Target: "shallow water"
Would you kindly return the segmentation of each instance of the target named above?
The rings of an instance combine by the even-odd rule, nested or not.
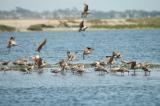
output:
[[[53,63],[55,63],[62,59],[66,58],[66,52],[69,50],[78,52],[78,58],[76,62],[91,62],[97,60],[103,59],[106,55],[111,55],[113,51],[117,50],[121,52],[123,55],[124,59],[129,60],[135,60],[141,62],[147,61],[150,62],[156,63],[160,63],[160,30],[108,30],[106,31],[95,31],[82,33],[74,32],[44,32],[16,33],[10,33],[12,34],[16,37],[17,41],[17,43],[21,45],[23,48],[19,47],[12,48],[12,52],[8,55],[4,52],[7,51],[6,46],[6,42],[9,37],[10,37],[9,33],[1,33],[0,36],[0,51],[1,53],[0,60],[2,60],[6,59],[11,60],[30,55],[36,54],[35,50],[37,46],[36,45],[45,38],[49,39],[48,40],[47,44],[44,49],[43,49],[41,54],[44,59],[48,62]],[[82,50],[86,47],[91,47],[95,49],[92,56],[87,57],[87,59],[83,61],[82,56]]]
[[[93,69],[88,69],[87,72],[81,75],[74,75],[70,72],[63,74],[52,74],[49,69],[45,69],[43,73],[39,74],[36,72],[29,74],[25,74],[21,72],[12,71],[4,72],[0,72],[0,106],[26,106],[30,105],[33,106],[37,105],[42,106],[85,106],[148,106],[160,106],[160,73],[159,68],[153,72],[152,71],[150,76],[144,76],[144,73],[140,72],[137,73],[137,76],[128,76],[127,73],[122,77],[119,72],[116,74],[100,75],[100,73],[94,72]],[[44,38],[48,39],[47,45],[46,45],[41,54],[45,61],[52,63],[56,63],[61,59],[66,58],[66,51],[69,50],[74,51],[78,51],[78,59],[74,62],[94,62],[92,61],[103,59],[106,55],[110,55],[114,50],[119,50],[123,55],[124,59],[129,60],[135,60],[141,62],[147,61],[155,63],[160,63],[160,30],[110,30],[106,31],[97,31],[81,33],[73,32],[50,32],[18,33],[14,33],[18,43],[25,48],[16,47],[12,49],[10,54],[6,54],[6,41],[9,37],[8,33],[0,33],[0,60],[7,60],[17,59],[24,56],[36,54],[35,50],[36,44]],[[88,46],[95,49],[94,53],[90,56],[83,60],[82,59],[82,49]]]
[[[108,105],[121,106],[160,106],[160,92],[159,94],[160,88],[160,72],[155,71],[151,73],[151,76],[144,76],[143,73],[137,73],[137,76],[128,76],[126,72],[126,76],[121,76],[120,73],[115,74],[101,75],[99,73],[91,72],[87,72],[82,75],[74,75],[70,73],[67,73],[64,75],[59,74],[55,75],[47,71],[42,74],[39,74],[35,72],[31,74],[25,74],[18,72],[12,71],[14,72],[5,72],[7,73],[0,72],[0,104],[3,106],[24,106],[22,105],[29,106],[27,105],[51,106],[55,105],[60,106],[79,106],[83,105],[88,106],[92,105],[93,106],[104,106]]]

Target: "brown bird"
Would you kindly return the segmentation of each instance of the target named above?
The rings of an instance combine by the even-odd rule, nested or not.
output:
[[[105,63],[103,62],[98,62],[98,61],[94,63],[95,68],[93,69],[96,71],[105,72],[109,73],[107,69],[105,67]]]
[[[114,55],[110,56],[106,56],[107,61],[107,65],[109,65],[110,66],[110,70],[111,70],[111,65],[115,63],[114,57],[115,59]]]
[[[115,59],[121,58],[121,56],[120,52],[114,52],[113,50],[112,56],[106,56],[108,66],[109,65],[110,65],[110,69],[111,69],[111,65],[115,63]]]
[[[39,68],[45,65],[44,64],[44,63],[42,59],[39,55],[35,55],[37,56],[32,57],[32,60],[36,63],[34,64],[38,66],[38,68]]]
[[[111,72],[121,72],[121,75],[124,75],[124,72],[128,72],[128,76],[129,74],[129,70],[127,68],[123,67],[115,67],[111,69]]]
[[[35,50],[39,52],[40,52],[44,45],[45,45],[47,41],[46,37],[39,45],[37,49]]]
[[[141,62],[141,67],[145,74],[145,76],[150,75],[149,64],[144,63],[142,64]],[[147,75],[147,73],[148,73],[148,74]]]
[[[84,49],[83,54],[83,59],[85,59],[85,55],[87,55],[92,54],[92,53],[94,49],[89,47],[88,47]]]
[[[10,37],[9,41],[8,42],[7,48],[10,48],[14,46],[17,46],[16,42],[15,37]]]
[[[122,56],[120,52],[116,51],[117,52],[114,51],[112,55],[114,55],[115,58],[121,58]]]
[[[89,14],[91,14],[87,11],[89,11],[89,6],[86,4],[84,4],[84,9],[81,15],[81,17],[85,17]]]
[[[63,58],[60,62],[59,60],[59,65],[61,69],[61,71],[64,71],[68,66],[68,64]]]
[[[71,69],[71,70],[74,74],[76,72],[80,74],[84,72],[85,72],[85,68],[84,64],[76,64],[78,65],[74,65]]]
[[[72,52],[68,51],[67,54],[68,59],[67,57],[68,62],[69,61],[72,61],[76,59],[76,53],[78,52],[73,53],[75,52]]]
[[[140,68],[141,64],[138,63],[138,65],[136,61],[132,61],[128,62],[123,60],[121,60],[121,62],[126,64],[130,65],[130,69],[133,70],[133,75],[136,75],[136,71],[134,71],[138,68]]]
[[[84,31],[89,27],[85,26],[84,25],[84,20],[82,20],[79,25],[79,32]]]

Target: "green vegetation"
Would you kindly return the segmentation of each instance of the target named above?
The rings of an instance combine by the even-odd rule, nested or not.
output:
[[[27,28],[27,30],[34,31],[43,31],[43,28],[53,28],[55,27],[51,25],[39,24],[35,24],[37,25],[32,25]]]
[[[107,22],[105,22],[105,23],[100,20],[94,20],[88,21],[92,23],[91,28],[97,28],[112,29],[140,29],[155,28],[160,28],[160,17],[156,17],[158,18],[147,18],[133,19],[126,19],[126,23],[131,22],[129,23],[134,23],[132,24],[117,25],[107,25]]]
[[[11,32],[16,30],[16,28],[14,27],[4,25],[0,25],[0,32],[6,32],[4,31]]]
[[[90,27],[92,28],[98,28],[111,29],[141,29],[154,28],[160,28],[160,25],[146,25],[139,24],[135,25],[113,25],[115,26],[107,25],[94,25]]]

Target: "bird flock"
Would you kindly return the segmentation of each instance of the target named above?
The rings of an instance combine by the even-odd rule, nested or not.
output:
[[[120,72],[122,76],[126,71],[130,76],[130,71],[132,71],[131,75],[136,75],[136,69],[141,69],[143,70],[145,75],[150,75],[149,64],[145,63],[138,63],[135,61],[126,61],[122,58],[122,54],[121,53],[117,51],[113,51],[110,56],[105,56],[104,58],[106,59],[102,60],[96,61],[90,64],[91,68],[95,69],[93,70],[104,74]],[[37,69],[39,70],[44,68],[47,64],[42,58],[40,55],[36,55],[31,57],[31,62],[27,59],[19,59],[15,61],[0,61],[1,68],[0,69],[1,70],[7,71],[8,70],[14,70],[8,67],[11,64],[16,66],[21,67],[20,70],[29,73]],[[86,65],[82,63],[78,64],[73,64],[74,61],[76,61],[78,52],[75,52],[67,51],[66,56],[68,57],[65,59],[63,59],[58,62],[58,68],[55,68],[51,67],[51,73],[55,73],[55,74],[69,71],[73,73],[76,73],[81,74],[87,71]],[[85,31],[88,27],[84,25],[84,20],[90,12],[89,11],[88,5],[85,3],[84,5],[84,9],[81,14],[82,21],[80,23],[78,31],[81,32],[81,31]],[[12,53],[11,48],[12,48],[16,46],[21,47],[18,43],[17,45],[16,38],[12,36],[11,36],[8,41],[7,43],[7,47],[10,53],[11,51]],[[86,47],[81,54],[82,54],[82,59],[84,60],[86,59],[88,55],[92,55],[92,54],[95,50],[95,49],[90,47]],[[41,51],[47,43],[47,39],[46,38],[41,42],[40,42],[38,46],[35,50],[38,53],[42,52]],[[120,61],[120,63],[118,65],[114,64],[118,61]]]

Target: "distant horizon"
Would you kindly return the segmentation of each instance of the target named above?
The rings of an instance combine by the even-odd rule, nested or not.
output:
[[[55,0],[1,0],[0,3],[0,10],[3,11],[3,10],[6,11],[14,10],[17,7],[21,7],[28,10],[41,12],[42,11],[52,11],[60,9],[64,9],[68,8],[71,9],[74,7],[75,7],[79,10],[82,10],[83,8],[83,4],[86,3],[89,5],[89,9],[91,10],[102,11],[119,11],[132,10],[136,10],[153,11],[160,11],[160,5],[159,7],[160,1],[160,0],[139,0],[118,0],[100,0],[102,1],[94,0],[58,0],[59,1]]]
[[[9,11],[16,10],[16,8],[20,8],[28,10],[35,12],[38,12],[51,11],[49,12],[58,10],[64,10],[68,9],[71,10],[75,8],[76,9],[79,11],[81,11],[81,10],[75,7],[68,8],[64,8],[62,9],[62,8],[51,10],[40,10],[42,11],[34,10],[30,9],[21,7],[22,6],[16,6],[18,7],[14,7],[13,9],[6,10],[0,9],[0,11]],[[141,9],[137,10],[139,9],[133,9],[119,10],[106,10],[108,11],[101,10],[97,10],[93,9],[89,11],[95,11],[108,12],[113,11],[120,12],[124,12],[129,10],[134,11],[134,10],[137,11],[145,11],[149,12],[156,11],[160,12],[160,10],[149,10],[151,11],[147,10],[141,10],[143,9],[139,10]]]

